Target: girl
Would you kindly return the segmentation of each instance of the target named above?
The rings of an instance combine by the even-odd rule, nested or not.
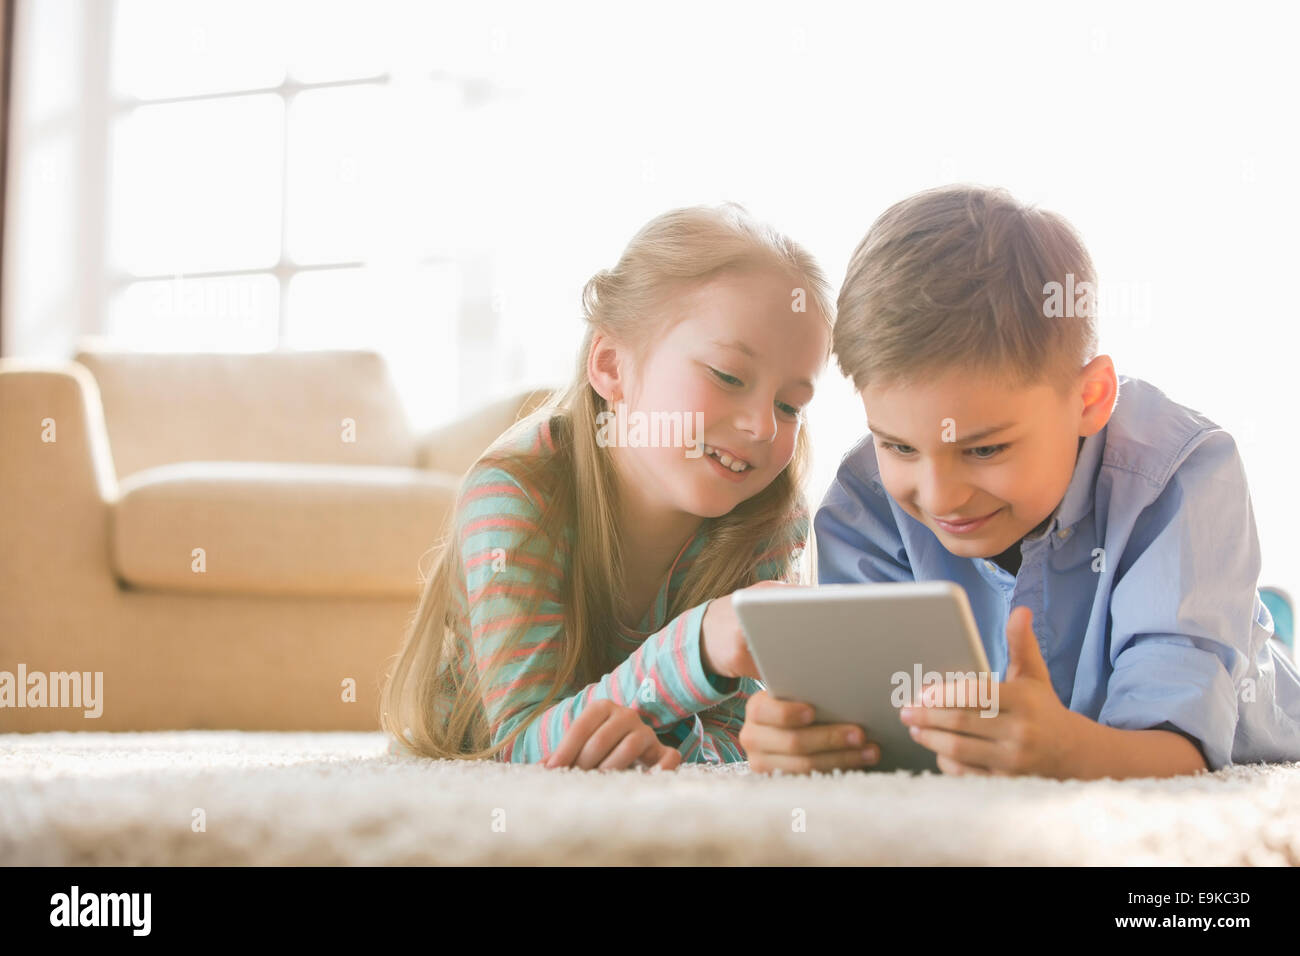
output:
[[[734,204],[673,210],[650,221],[631,241],[614,269],[598,272],[582,292],[587,329],[572,384],[502,435],[466,474],[437,560],[381,698],[383,728],[418,754],[442,758],[494,759],[600,769],[746,760],[738,739],[747,698],[761,686],[731,606],[731,592],[751,585],[799,580],[798,560],[809,539],[809,513],[801,491],[810,448],[802,414],[829,354],[833,299],[824,275],[808,253]],[[685,427],[658,429],[671,415]]]

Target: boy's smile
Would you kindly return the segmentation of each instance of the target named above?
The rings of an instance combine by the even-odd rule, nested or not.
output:
[[[1081,438],[1099,431],[1109,419],[1119,385],[1109,356],[1099,355],[1080,371],[1078,383],[1063,397],[1048,383],[1015,389],[991,375],[956,369],[909,385],[868,386],[860,392],[873,435],[882,481],[887,491],[903,510],[930,529],[949,552],[966,557],[995,557],[1044,524],[1062,500],[1072,478]]]

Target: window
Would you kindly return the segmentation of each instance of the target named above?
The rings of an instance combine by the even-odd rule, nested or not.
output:
[[[66,182],[80,184],[63,202],[77,204],[82,243],[95,244],[90,232],[100,228],[102,254],[83,257],[80,332],[100,335],[119,348],[250,351],[278,348],[373,348],[385,353],[416,427],[424,427],[455,412],[465,391],[482,398],[485,377],[504,389],[520,364],[500,326],[494,255],[473,221],[473,193],[464,182],[478,145],[491,145],[493,109],[510,97],[489,78],[490,24],[459,23],[461,32],[481,39],[446,50],[448,16],[430,6],[392,3],[213,0],[114,0],[103,4],[30,5],[25,12],[45,24],[49,43],[79,34],[84,93],[99,85],[100,99],[74,104],[78,91],[69,89],[62,120],[34,127],[25,149],[39,161],[40,138],[51,140],[50,170],[81,155],[87,170],[66,170]],[[72,153],[58,152],[59,126],[71,127]],[[79,241],[67,234],[50,237],[51,248]]]
[[[1081,22],[1073,11],[1017,2],[998,17],[956,1],[943,6],[808,4],[792,19],[788,5],[742,0],[663,0],[651,8],[572,0],[562,8],[518,0],[166,0],[20,0],[17,7],[3,308],[5,354],[64,357],[83,334],[103,334],[151,348],[373,347],[385,351],[416,426],[524,385],[567,381],[582,334],[580,290],[650,217],[677,206],[736,199],[810,249],[836,286],[868,225],[889,205],[924,187],[961,180],[995,184],[1067,217],[1082,233],[1100,272],[1101,344],[1121,368],[1207,414],[1239,439],[1260,521],[1266,580],[1300,577],[1285,441],[1293,405],[1288,299],[1277,295],[1297,260],[1290,167],[1300,133],[1290,122],[1298,70],[1286,30],[1226,31],[1219,18],[1169,18],[1163,9],[1119,4]],[[809,496],[816,503],[864,426],[860,403],[831,364],[808,411],[817,452]]]

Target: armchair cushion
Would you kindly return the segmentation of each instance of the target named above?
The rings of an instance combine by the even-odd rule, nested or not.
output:
[[[171,353],[115,352],[83,348],[75,359],[91,371],[99,389],[118,479],[160,465],[191,461],[241,461],[406,467],[416,465],[416,450],[405,412],[382,355],[366,351],[273,351],[258,353]]]
[[[246,462],[187,462],[148,469],[123,479],[110,513],[112,566],[119,579],[129,587],[190,592],[288,594],[324,596],[414,596],[419,593],[421,558],[438,540],[447,511],[453,505],[460,477],[413,468]]]
[[[525,390],[491,402],[475,410],[474,415],[439,426],[415,439],[416,465],[427,469],[462,474],[468,471],[475,461],[498,437],[519,420],[534,412],[560,389],[540,387]]]

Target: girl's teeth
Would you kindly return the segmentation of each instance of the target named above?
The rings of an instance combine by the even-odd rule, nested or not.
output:
[[[704,444],[704,450],[705,454],[715,457],[723,465],[733,471],[738,472],[745,470],[749,467],[738,459],[734,459],[730,456],[724,453],[719,452],[711,446]]]

